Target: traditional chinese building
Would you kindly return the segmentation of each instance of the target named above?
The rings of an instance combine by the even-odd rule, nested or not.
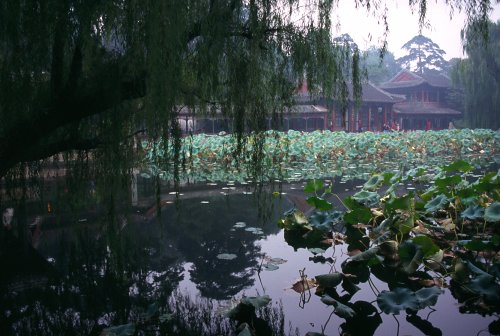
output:
[[[393,94],[404,95],[405,100],[394,104],[394,116],[396,121],[398,121],[404,130],[442,129],[447,128],[450,122],[461,117],[461,112],[447,107],[446,98],[451,86],[451,81],[445,74],[433,73],[416,74],[406,70],[402,70],[387,82],[381,85],[382,89]]]

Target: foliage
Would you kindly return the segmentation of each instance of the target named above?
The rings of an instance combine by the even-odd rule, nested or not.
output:
[[[422,35],[417,35],[405,43],[402,47],[408,54],[397,59],[397,63],[402,67],[411,71],[422,74],[426,71],[432,70],[435,71],[444,71],[448,66],[446,61],[443,56],[446,53],[440,47],[429,38]]]
[[[488,43],[486,44],[483,36],[478,27],[481,23],[475,22],[470,25],[465,31],[463,35],[464,48],[468,57],[459,61],[452,69],[451,73],[454,84],[459,90],[463,91],[464,119],[466,127],[485,127],[497,130],[500,126],[500,122],[498,118],[500,102],[500,23],[489,23],[489,28]]]
[[[497,227],[500,198],[500,175],[496,172],[475,175],[471,164],[461,159],[440,167],[413,169],[405,173],[387,173],[375,175],[367,181],[361,191],[345,199],[344,203],[349,209],[343,211],[345,242],[349,244],[350,258],[342,263],[342,272],[333,272],[316,276],[317,293],[325,304],[336,307],[335,313],[349,321],[356,318],[356,311],[349,301],[353,294],[360,289],[354,283],[368,281],[370,272],[389,285],[390,291],[384,290],[377,295],[378,306],[385,314],[399,314],[402,309],[411,315],[426,307],[435,305],[442,292],[442,283],[433,280],[432,273],[444,278],[449,276],[467,291],[460,295],[477,298],[470,303],[475,310],[493,312],[500,311],[497,301],[500,296],[500,272],[498,272],[500,244]],[[431,184],[426,188],[412,188],[408,191],[398,186],[411,182],[417,185],[423,177]],[[350,295],[339,297],[335,288],[341,285]],[[336,234],[333,228],[331,232],[325,232],[319,239]],[[298,226],[286,226],[284,231],[294,231]],[[423,328],[427,327],[412,317],[407,317]],[[310,189],[318,182],[309,182],[305,188]],[[304,219],[304,223],[309,223],[312,216]],[[469,238],[465,240],[458,240],[458,236]],[[479,252],[483,257],[477,259]]]
[[[236,138],[229,136],[215,136],[199,134],[184,138],[181,147],[185,162],[184,169],[178,174],[181,179],[200,182],[205,181],[245,181],[256,178],[262,181],[278,179],[293,181],[304,179],[316,179],[319,184],[321,179],[342,176],[343,181],[355,178],[366,179],[375,173],[385,170],[395,172],[416,167],[431,167],[448,163],[460,156],[477,166],[499,161],[500,136],[498,132],[478,129],[474,130],[464,129],[423,132],[393,133],[352,133],[321,131],[306,133],[295,131],[281,132],[269,131],[265,134],[263,148],[262,175],[257,177],[252,174],[252,154],[255,150],[255,140],[249,138],[243,145],[240,156],[235,154],[238,147]],[[168,156],[172,154],[165,151],[158,142],[144,142],[143,146],[146,152],[143,168],[145,178],[157,176],[166,180],[173,180],[175,171],[172,166],[159,164],[157,156]],[[369,191],[382,183],[388,176],[377,175],[368,182],[373,184]],[[317,191],[319,195],[312,195],[321,199],[321,185],[312,185],[306,191]],[[312,198],[311,203],[323,203],[320,199]],[[425,177],[414,176],[419,179]]]
[[[367,50],[363,51],[361,61],[361,66],[363,70],[366,74],[369,81],[376,84],[380,84],[387,81],[397,74],[401,69],[400,65],[397,64],[394,54],[389,51],[385,51],[382,55],[380,49],[374,46],[370,46]]]

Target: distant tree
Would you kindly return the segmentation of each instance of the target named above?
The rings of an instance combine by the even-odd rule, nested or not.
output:
[[[361,59],[361,66],[363,70],[366,73],[368,80],[376,84],[379,84],[388,80],[401,70],[400,65],[396,61],[394,54],[390,51],[386,51],[381,54],[381,49],[375,46],[370,46],[367,50],[363,52],[363,55]]]
[[[448,63],[443,56],[446,52],[430,39],[422,35],[416,35],[401,47],[408,53],[396,60],[401,67],[421,74],[428,70],[444,71],[448,67]]]
[[[489,30],[488,40],[485,42],[483,35],[477,24],[471,24],[463,33],[463,40],[466,53],[468,57],[459,61],[451,70],[451,77],[455,86],[463,92],[464,118],[464,122],[465,126],[473,128],[489,128],[496,129],[500,128],[500,21],[489,24]]]

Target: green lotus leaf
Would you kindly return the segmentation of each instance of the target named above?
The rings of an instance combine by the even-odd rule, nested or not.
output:
[[[500,202],[494,202],[485,210],[484,217],[488,222],[499,222],[500,220]]]
[[[406,210],[410,209],[410,206],[413,200],[413,195],[411,194],[407,194],[407,195],[399,197],[393,198],[392,196],[385,204],[385,210],[391,213],[395,211],[396,210]]]
[[[447,190],[457,185],[462,182],[462,177],[458,175],[452,175],[454,176],[449,176],[442,178],[438,178],[436,179],[434,184],[441,190]]]
[[[353,318],[356,314],[354,310],[338,301],[328,295],[323,295],[321,299],[322,302],[328,305],[330,305],[334,306],[335,310],[334,310],[337,315],[345,319]]]
[[[473,170],[473,166],[471,165],[467,162],[463,160],[458,160],[446,166],[442,167],[442,170],[448,172],[457,171],[468,172],[472,170]]]
[[[352,198],[358,202],[366,206],[371,207],[378,205],[380,196],[377,192],[372,192],[364,190],[353,194]]]
[[[437,286],[434,286],[426,288],[422,288],[416,291],[415,295],[418,301],[418,309],[422,309],[428,306],[434,306],[437,302],[438,296],[445,292]]]
[[[466,218],[472,220],[482,219],[484,216],[484,212],[485,212],[484,208],[478,205],[469,205],[461,214],[461,218]]]
[[[322,231],[326,232],[330,232],[333,228],[335,224],[339,222],[342,218],[343,213],[339,211],[328,212],[316,211],[309,217],[310,225]]]
[[[304,188],[304,192],[309,193],[314,193],[321,190],[324,186],[324,182],[321,180],[312,180],[308,182]]]
[[[323,287],[328,288],[334,288],[341,283],[344,277],[343,273],[337,272],[333,272],[335,273],[331,273],[314,276],[318,284]]]
[[[347,197],[344,202],[351,210],[344,214],[343,218],[345,222],[349,224],[368,223],[372,216],[371,211],[369,208],[360,204],[351,197]]]
[[[378,175],[374,175],[363,185],[363,189],[372,191],[377,189],[383,183],[385,179],[384,176],[380,175],[376,174]]]
[[[306,201],[308,204],[312,206],[321,211],[327,211],[332,209],[333,207],[331,203],[320,197],[314,196],[310,196]]]
[[[223,253],[218,255],[217,254],[217,258],[223,260],[232,260],[238,257],[237,256],[236,254]]]
[[[275,265],[277,264],[270,263],[266,263],[268,264],[263,264],[262,267],[264,270],[270,271],[274,271],[280,268],[279,267],[279,266]]]
[[[379,252],[380,248],[379,246],[375,246],[373,247],[372,247],[363,252],[352,257],[351,258],[352,261],[368,261],[373,258],[376,257],[378,252]]]
[[[325,250],[321,248],[310,248],[308,249],[311,253],[316,254],[321,254],[325,253]]]
[[[428,213],[432,213],[443,208],[449,203],[448,199],[444,194],[440,194],[433,198],[433,199],[426,203],[424,207]]]
[[[419,246],[422,250],[424,258],[428,258],[436,253],[440,250],[439,248],[433,241],[430,237],[422,235],[421,235],[414,237],[412,240],[413,243]]]
[[[114,326],[107,328],[104,329],[101,334],[103,336],[131,336],[135,334],[136,329],[136,325],[134,323],[130,323],[128,324]]]
[[[241,303],[247,305],[252,306],[257,309],[261,308],[269,304],[272,300],[269,296],[270,295],[262,295],[264,296],[245,297],[241,299]]]
[[[379,307],[384,313],[389,314],[394,314],[398,315],[401,310],[409,309],[414,310],[418,310],[419,302],[414,292],[406,288],[401,287],[397,287],[391,291],[383,291],[378,295],[377,299],[377,303]]]
[[[477,293],[481,295],[486,299],[494,302],[500,300],[500,285],[496,282],[494,277],[488,274],[483,274],[478,276],[470,282],[467,287]]]

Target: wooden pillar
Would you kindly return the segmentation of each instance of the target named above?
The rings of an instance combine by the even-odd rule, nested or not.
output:
[[[384,105],[383,110],[383,118],[384,124],[387,124],[387,107],[388,106]]]
[[[367,130],[370,131],[371,131],[371,105],[368,110],[368,119]]]
[[[336,114],[335,107],[333,107],[332,110],[332,124],[331,131],[334,131],[336,126]]]

